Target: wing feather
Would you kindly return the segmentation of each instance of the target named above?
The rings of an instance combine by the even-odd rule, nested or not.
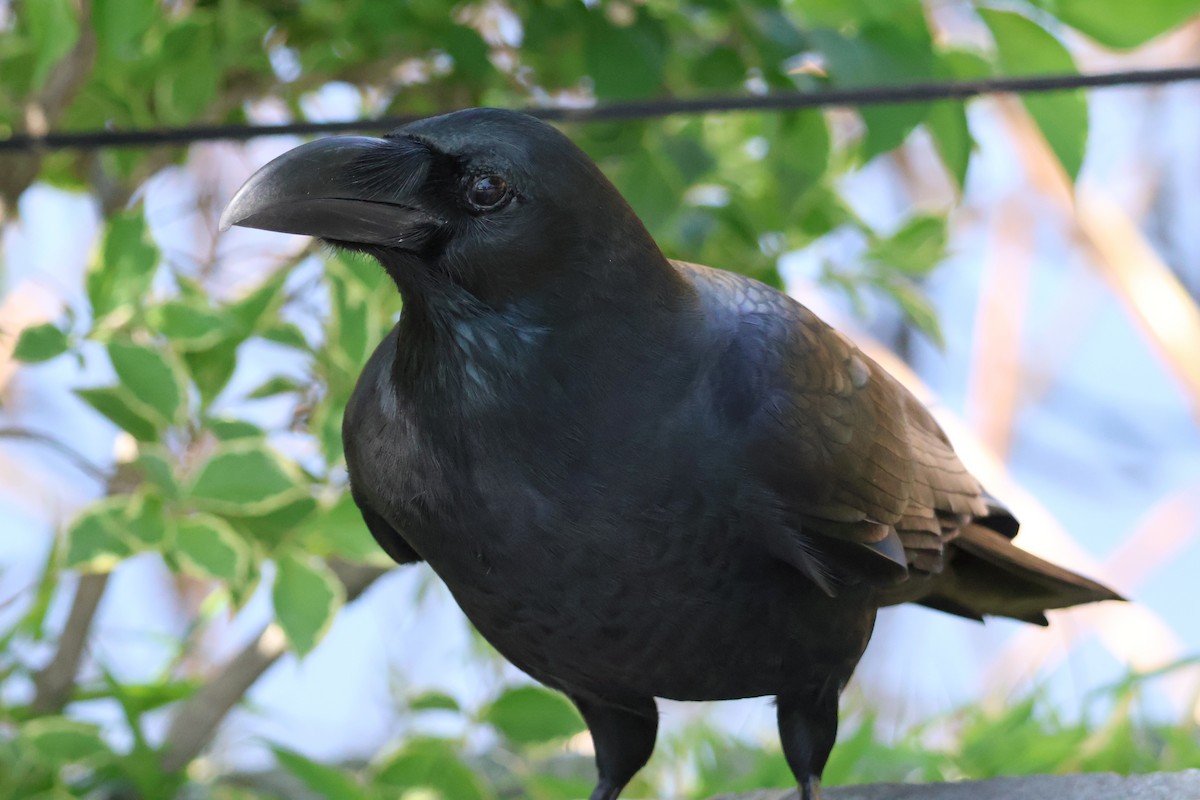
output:
[[[806,572],[813,572],[812,559],[827,559],[819,568],[838,580],[903,580],[911,570],[933,573],[943,570],[946,546],[968,519],[988,512],[980,485],[958,460],[948,439],[929,412],[897,381],[844,336],[797,302],[753,280],[692,265],[678,264],[702,293],[728,336],[739,337],[739,349],[754,359],[755,393],[760,396],[759,413],[750,425],[749,466],[773,491],[791,524],[763,532],[764,537],[797,536],[807,539],[802,548],[769,541],[772,552],[796,553]],[[852,546],[848,557],[838,544]],[[747,380],[744,373],[727,379]]]

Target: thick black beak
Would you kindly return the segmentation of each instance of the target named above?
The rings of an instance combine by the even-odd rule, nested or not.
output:
[[[425,145],[407,138],[389,139],[348,136],[319,139],[286,152],[257,171],[238,191],[222,215],[219,228],[223,231],[234,225],[288,233],[305,234],[333,241],[401,247],[414,238],[420,238],[439,219],[421,208],[417,197],[430,168],[430,154]]]

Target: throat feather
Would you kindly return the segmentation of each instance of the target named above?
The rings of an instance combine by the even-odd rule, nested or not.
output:
[[[417,314],[407,320],[408,311],[401,317],[395,369],[397,384],[426,401],[447,409],[451,406],[473,411],[500,402],[525,375],[536,359],[536,350],[545,333],[519,315],[473,306],[459,307],[432,316]]]

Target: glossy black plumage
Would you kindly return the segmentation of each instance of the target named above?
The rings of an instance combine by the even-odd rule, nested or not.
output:
[[[591,800],[612,800],[651,754],[656,727],[655,697],[700,700],[776,695],[783,748],[805,798],[814,798],[836,731],[837,698],[867,644],[878,606],[909,600],[971,618],[1000,614],[1044,624],[1044,609],[1118,597],[1108,589],[1014,548],[1015,520],[979,489],[926,409],[849,341],[788,297],[743,276],[667,260],[624,200],[585,155],[557,130],[523,115],[484,108],[416,122],[381,140],[348,137],[311,143],[281,157],[254,176],[233,200],[222,223],[309,233],[377,257],[405,298],[404,314],[365,367],[345,417],[344,437],[352,490],[371,532],[393,559],[429,562],[480,632],[515,665],[574,699],[594,735],[600,780]]]

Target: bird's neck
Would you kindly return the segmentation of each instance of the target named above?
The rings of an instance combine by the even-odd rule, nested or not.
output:
[[[472,407],[482,407],[494,402],[504,389],[526,371],[545,332],[514,309],[499,310],[488,307],[463,290],[448,285],[434,290],[406,294],[398,330],[398,342],[393,369],[394,380],[403,391],[433,401],[464,403]]]
[[[417,285],[401,287],[404,298],[394,370],[397,385],[424,398],[465,403],[473,410],[499,404],[520,386],[562,386],[564,377],[582,363],[601,363],[611,370],[645,369],[649,350],[671,349],[684,327],[683,319],[697,302],[692,288],[655,248],[653,253],[639,252],[621,254],[637,258],[626,263],[614,257],[595,273],[563,272],[514,302],[490,305],[451,281],[427,279]]]

